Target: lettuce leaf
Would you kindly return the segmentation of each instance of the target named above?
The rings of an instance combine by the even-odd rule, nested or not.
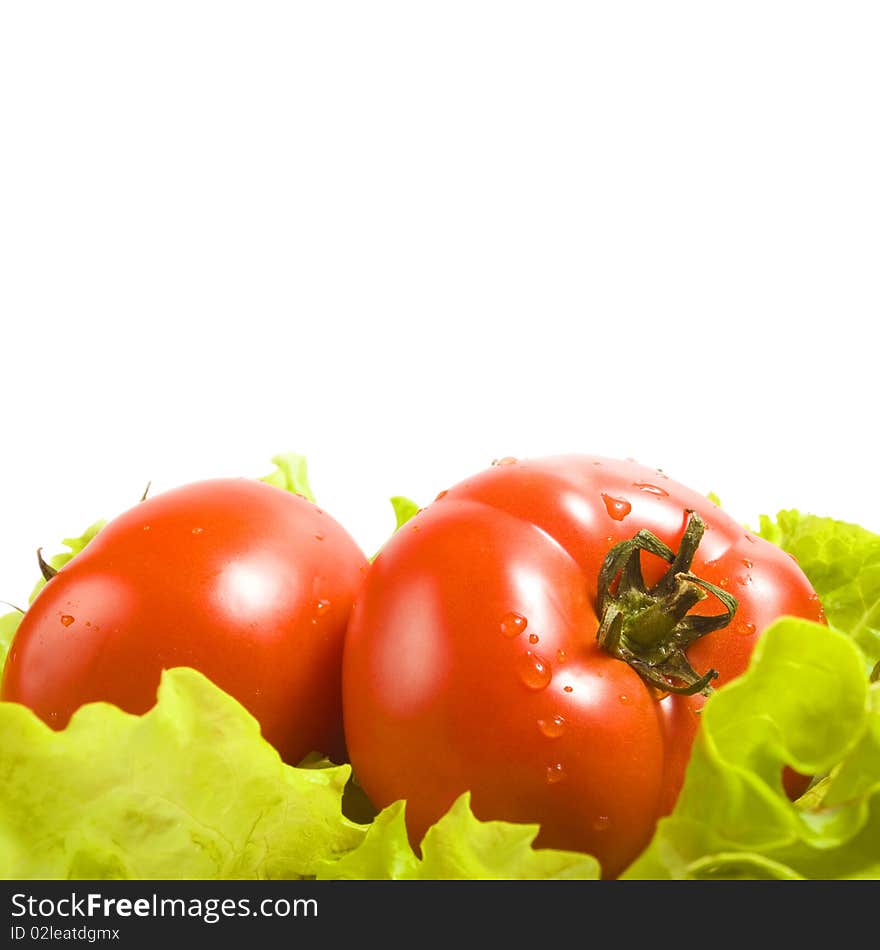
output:
[[[395,531],[400,529],[418,513],[420,509],[419,504],[404,496],[394,496],[389,499],[395,514],[396,522]]]
[[[318,872],[319,879],[453,880],[599,879],[599,864],[594,858],[579,853],[545,849],[533,849],[532,844],[539,830],[537,825],[517,824],[499,821],[480,822],[471,812],[469,794],[465,793],[458,798],[447,813],[428,830],[421,844],[421,859],[416,856],[409,843],[405,825],[405,803],[399,800],[378,814],[359,847],[335,860],[324,861]]]
[[[787,510],[778,513],[775,522],[765,515],[760,518],[760,534],[795,557],[822,602],[829,625],[849,635],[864,653],[869,671],[880,659],[880,536],[856,525],[828,518]]]
[[[65,538],[62,543],[68,550],[51,556],[48,560],[48,564],[55,570],[59,570],[75,556],[81,552],[106,524],[106,520],[98,520],[92,524],[78,537]],[[41,577],[36,583],[29,597],[29,602],[32,603],[36,596],[45,585],[46,581]]]
[[[308,481],[307,465],[305,456],[295,453],[284,453],[275,456],[270,460],[276,466],[274,470],[260,480],[293,493],[302,495],[314,504],[315,498]]]
[[[649,847],[622,876],[626,878],[880,878],[880,686],[867,684],[862,656],[849,638],[831,629],[799,619],[783,617],[768,629],[757,645],[749,671],[714,694],[706,704],[681,795],[671,816],[662,820]],[[797,803],[790,802],[782,788],[781,771],[786,764],[807,775],[829,775]]]
[[[0,669],[1,671],[7,653],[12,640],[24,614],[17,611],[0,616]]]
[[[97,703],[80,708],[64,731],[52,731],[22,705],[0,702],[0,875],[13,879],[100,878],[152,879],[293,878],[312,876],[329,855],[353,849],[364,837],[364,829],[342,816],[341,799],[351,769],[347,765],[316,770],[286,766],[271,745],[261,738],[257,721],[239,704],[195,670],[180,668],[164,672],[156,706],[141,717],[130,715],[109,704]]]

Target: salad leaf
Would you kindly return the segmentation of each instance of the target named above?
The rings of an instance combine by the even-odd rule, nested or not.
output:
[[[432,880],[441,879],[496,880],[563,879],[593,880],[599,878],[599,864],[594,858],[579,853],[545,849],[533,849],[532,844],[539,830],[537,825],[478,820],[471,811],[469,792],[459,797],[446,814],[428,830],[421,844],[421,859],[416,856],[409,843],[405,825],[405,803],[399,800],[378,814],[359,847],[335,860],[324,861],[318,872],[318,878],[337,879]]]
[[[341,797],[351,768],[298,769],[286,765],[260,734],[257,721],[239,704],[195,670],[180,668],[164,672],[155,708],[138,718],[106,703],[82,706],[63,732],[52,731],[22,705],[0,702],[0,868],[0,876],[15,879],[95,878],[161,879],[166,878],[294,878],[313,875],[328,854],[353,849],[363,838],[364,830],[341,814]]]
[[[274,456],[271,460],[276,467],[273,471],[259,480],[293,493],[302,495],[314,504],[315,498],[309,484],[306,457],[297,453],[284,453]]]
[[[765,515],[760,518],[760,534],[795,557],[822,602],[829,625],[849,635],[864,653],[869,671],[880,659],[880,536],[859,526],[825,517],[802,514],[794,509],[778,512],[775,522]]]
[[[11,642],[23,616],[24,615],[17,611],[0,616],[0,670],[1,670]]]
[[[713,695],[705,705],[684,786],[672,815],[662,820],[649,847],[624,874],[624,878],[871,878],[880,876],[880,686],[868,684],[859,652],[848,637],[821,625],[785,617],[771,626],[759,641],[748,672]],[[803,774],[830,776],[796,803],[788,801],[780,776],[787,764]]]
[[[400,529],[418,513],[420,509],[419,504],[404,496],[394,496],[389,499],[395,514],[396,522],[395,531]]]
[[[389,499],[395,515],[396,524],[392,532],[392,536],[406,524],[421,510],[418,504],[405,496],[394,496]],[[375,560],[379,553],[377,550],[370,558],[371,561]]]
[[[49,565],[56,570],[60,569],[74,557],[81,552],[106,524],[106,520],[98,520],[89,526],[80,536],[65,539],[61,542],[69,550],[54,555],[48,559]],[[34,586],[29,598],[31,603],[46,583],[45,579],[41,577]]]

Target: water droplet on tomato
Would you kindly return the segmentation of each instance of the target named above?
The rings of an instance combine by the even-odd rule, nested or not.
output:
[[[748,533],[745,533],[744,538],[751,543],[757,543],[757,539],[752,535]]]
[[[755,634],[756,630],[756,625],[750,622],[746,622],[742,627],[740,631],[742,636],[751,636]]]
[[[68,627],[75,622],[75,618],[71,615],[66,614],[61,616],[60,621],[63,626]]]
[[[750,569],[753,567],[753,563],[750,559],[746,558],[742,558],[742,563],[746,568]]]
[[[204,529],[201,527],[195,527],[190,531],[194,535],[199,535],[203,533]]]
[[[552,673],[549,663],[538,654],[528,651],[519,663],[519,672],[521,681],[530,689],[537,691],[542,690],[548,686],[552,678]]]
[[[625,704],[629,702],[629,697],[625,694],[620,694],[618,698],[620,703]]]
[[[320,534],[315,534],[314,536],[316,540],[321,541],[325,539],[325,535],[318,533]]]
[[[566,774],[564,769],[561,763],[555,763],[547,768],[546,773],[546,780],[548,784],[557,784],[565,780]]]
[[[537,644],[539,642],[539,638],[537,634],[533,633],[529,635],[529,642],[533,644]]]
[[[561,663],[565,661],[566,657],[566,653],[563,649],[558,650],[556,655],[557,659],[557,662]]]
[[[649,483],[634,483],[633,487],[635,487],[644,492],[665,498],[669,493],[665,490]]]
[[[144,525],[143,527],[143,531],[147,531],[151,530],[151,526],[149,525]]]
[[[444,490],[440,492],[439,492],[435,499],[435,501],[439,501],[440,500],[448,494],[448,490]]]
[[[627,500],[610,496],[604,493],[601,494],[608,514],[615,520],[620,521],[624,520],[631,511],[632,506]]]
[[[518,460],[516,457],[507,456],[502,458],[493,460],[492,466],[504,466],[516,464]]]
[[[540,731],[546,738],[558,738],[565,732],[566,722],[564,718],[560,715],[555,715],[549,719],[539,719],[537,724]]]
[[[573,688],[571,685],[567,685],[563,687],[563,690],[568,693],[569,693],[573,692]]]
[[[753,579],[751,575],[745,575],[745,576],[737,578],[737,583],[743,586],[749,586],[753,583]]]
[[[528,622],[526,617],[515,612],[509,612],[502,618],[500,626],[502,634],[506,637],[512,638],[523,632],[526,628]]]
[[[610,818],[606,815],[599,815],[594,820],[592,824],[595,831],[600,832],[607,830],[610,825]]]
[[[315,604],[315,613],[316,619],[326,615],[331,605],[329,600],[325,599],[319,599]]]

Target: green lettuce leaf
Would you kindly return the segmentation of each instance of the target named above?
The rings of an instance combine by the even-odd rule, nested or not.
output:
[[[829,625],[849,635],[864,653],[869,671],[880,659],[880,536],[856,525],[828,518],[802,514],[795,510],[779,511],[774,523],[767,515],[760,518],[760,534],[794,556],[820,598]]]
[[[61,542],[68,550],[54,555],[49,558],[47,563],[56,570],[60,569],[85,548],[87,544],[91,541],[106,524],[106,520],[98,520],[89,526],[80,536],[65,539]],[[32,603],[34,599],[46,583],[45,579],[41,577],[34,586],[28,601]]]
[[[394,496],[389,499],[395,514],[396,522],[395,531],[400,529],[418,513],[420,509],[419,504],[404,496]]]
[[[164,672],[156,706],[143,716],[132,716],[104,702],[81,707],[63,732],[52,731],[23,706],[0,702],[0,874],[7,879],[114,878],[140,879],[293,878],[312,876],[329,856],[352,849],[363,839],[364,829],[342,816],[341,799],[351,769],[347,766],[317,769],[287,767],[260,734],[256,720],[239,704],[194,670],[179,668]]]
[[[405,825],[405,802],[395,802],[377,816],[359,847],[337,859],[324,861],[318,872],[320,879],[451,880],[599,879],[599,864],[594,858],[578,853],[544,849],[533,849],[532,844],[539,830],[537,825],[478,820],[471,811],[469,793],[459,797],[447,813],[428,830],[421,844],[421,859],[416,856],[409,843]]]
[[[649,847],[624,874],[624,878],[880,878],[880,686],[867,684],[862,656],[849,638],[833,630],[801,619],[783,618],[769,628],[757,645],[748,672],[713,695],[706,704],[681,795],[671,816],[661,821]],[[780,778],[786,764],[804,774],[829,776],[795,804],[788,800]]]
[[[395,515],[396,524],[392,532],[392,536],[413,518],[420,510],[419,504],[404,496],[394,496],[389,499]],[[378,556],[379,550],[370,557],[371,562]]]
[[[21,621],[23,614],[17,611],[0,616],[0,671],[5,661],[5,658],[15,633]]]
[[[274,470],[260,480],[293,493],[302,495],[314,504],[315,499],[309,483],[306,460],[305,456],[295,453],[285,453],[274,456],[271,460],[276,467]]]

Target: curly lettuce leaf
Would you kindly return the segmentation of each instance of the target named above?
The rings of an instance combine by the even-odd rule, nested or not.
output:
[[[532,845],[539,829],[537,825],[478,820],[471,811],[469,793],[459,797],[446,814],[427,831],[420,848],[422,857],[418,858],[409,844],[405,823],[405,802],[399,801],[385,809],[377,816],[359,847],[335,860],[324,861],[318,872],[319,879],[422,880],[508,880],[561,879],[596,880],[599,876],[599,864],[594,858],[579,853],[545,849],[534,849]]]
[[[880,659],[880,536],[856,525],[828,518],[787,510],[778,513],[775,522],[765,515],[760,518],[760,534],[794,556],[820,598],[829,624],[852,638],[863,652],[870,670]]]
[[[294,878],[312,876],[327,857],[359,845],[364,829],[342,816],[341,802],[350,767],[304,769],[287,766],[261,736],[257,721],[239,704],[195,670],[180,668],[164,672],[156,706],[142,717],[130,715],[109,704],[97,703],[80,708],[64,731],[52,731],[22,705],[0,702],[0,875],[9,879],[105,878],[141,879]]]
[[[274,470],[259,480],[293,493],[302,495],[314,504],[315,498],[309,483],[306,460],[305,456],[295,453],[284,453],[275,456],[270,460],[276,466]]]
[[[874,878],[880,876],[880,689],[867,683],[862,656],[849,638],[833,630],[801,619],[783,618],[769,628],[757,645],[748,672],[715,693],[706,704],[681,795],[671,816],[662,820],[649,847],[624,874],[624,878]],[[782,788],[781,773],[786,764],[805,774],[829,776],[823,788],[814,788],[797,803],[790,802]]]

